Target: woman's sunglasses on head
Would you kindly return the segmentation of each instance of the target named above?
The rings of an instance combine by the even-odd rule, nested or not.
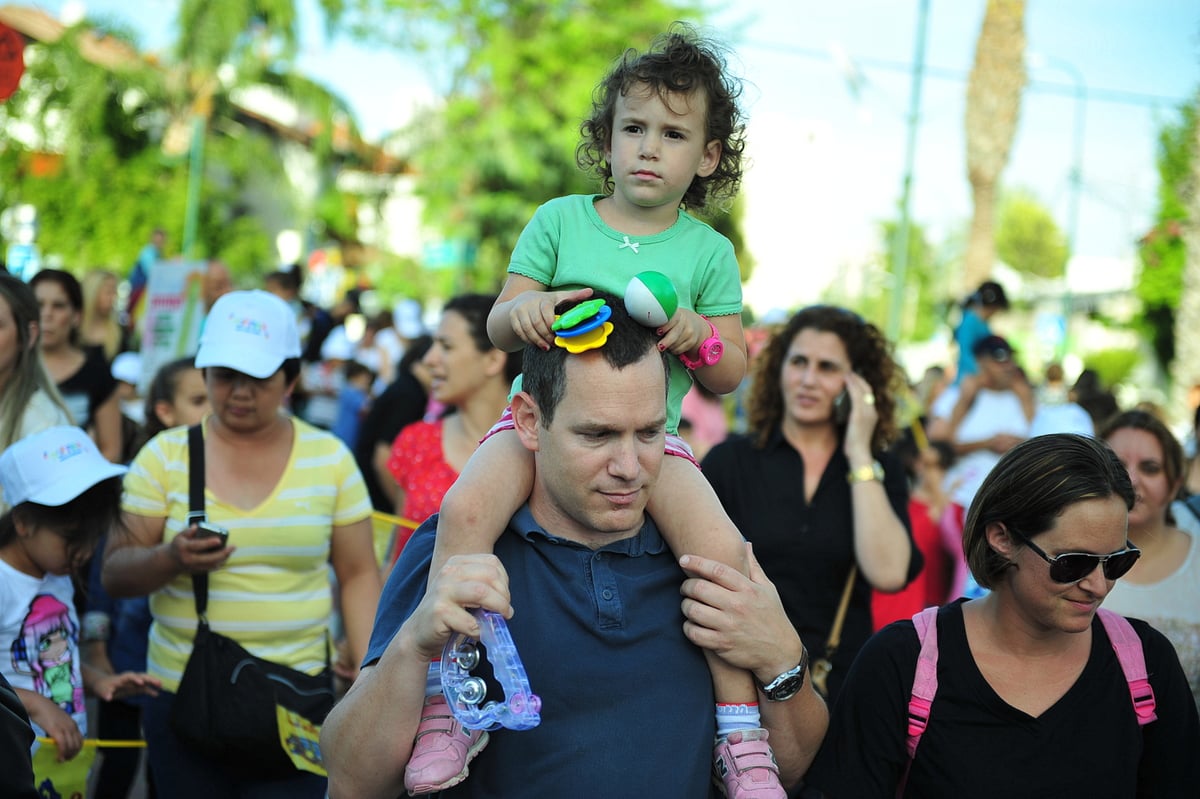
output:
[[[1064,553],[1052,558],[1026,536],[1015,530],[1010,530],[1013,534],[1050,565],[1049,574],[1053,581],[1066,584],[1078,582],[1093,572],[1098,565],[1102,566],[1105,579],[1116,580],[1128,573],[1140,556],[1140,550],[1127,541],[1125,549],[1105,555],[1086,553]]]

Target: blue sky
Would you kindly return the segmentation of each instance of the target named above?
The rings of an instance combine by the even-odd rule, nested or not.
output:
[[[759,267],[746,299],[762,313],[767,303],[793,304],[813,300],[821,288],[875,247],[877,220],[895,217],[903,176],[911,79],[905,67],[912,62],[920,0],[737,0],[713,28],[736,49],[735,66],[746,80],[751,164],[744,187],[748,205],[747,236]],[[1153,216],[1157,178],[1154,161],[1157,134],[1163,122],[1176,117],[1175,107],[1200,89],[1200,5],[1182,0],[1028,0],[1026,18],[1031,83],[1025,95],[1020,124],[1004,183],[1033,190],[1066,229],[1069,223],[1071,163],[1080,151],[1083,165],[1075,251],[1091,258],[1128,258]],[[962,130],[967,79],[986,0],[930,0],[927,28],[926,67],[913,173],[912,215],[939,239],[961,228],[971,211]],[[342,37],[329,43],[309,12],[299,67],[349,99],[369,137],[399,124],[413,100],[428,97],[420,65],[389,52],[367,51]],[[90,0],[87,11],[136,22],[148,50],[162,47],[171,37],[175,0],[140,0],[134,21],[127,0]],[[857,93],[851,91],[834,51],[856,65],[865,79]],[[1087,91],[1081,151],[1076,148],[1079,81]],[[57,14],[68,1],[25,0]]]

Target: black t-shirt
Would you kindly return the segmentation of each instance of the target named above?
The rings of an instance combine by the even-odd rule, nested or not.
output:
[[[373,460],[376,447],[379,443],[391,444],[404,427],[423,418],[428,399],[424,387],[411,373],[403,372],[373,401],[367,414],[360,424],[354,455],[368,489],[373,507],[386,512],[393,513],[395,497],[384,492],[377,479]]]
[[[96,409],[110,398],[116,388],[116,380],[112,377],[109,365],[100,348],[85,348],[85,361],[75,373],[57,385],[59,391],[76,425],[86,430],[91,426]]]
[[[703,470],[730,517],[745,538],[754,545],[754,554],[779,592],[785,610],[813,659],[822,657],[854,557],[851,487],[846,478],[850,466],[840,446],[831,457],[810,504],[804,497],[804,462],[778,429],[762,450],[747,436],[732,436],[714,447],[703,461]],[[858,573],[844,623],[840,647],[832,659],[834,669],[827,681],[831,705],[856,653],[873,631],[870,609],[871,587]],[[892,509],[908,530],[910,541],[909,582],[919,573],[924,561],[912,540],[907,508],[908,500],[907,477],[898,459],[885,453],[878,457],[885,470],[884,484]]]
[[[1093,620],[1091,656],[1078,679],[1059,701],[1036,719],[1005,703],[984,679],[969,651],[960,601],[943,608],[938,615],[938,689],[906,783],[905,796],[986,799],[1059,799],[1065,796],[1195,798],[1200,784],[1200,725],[1185,675],[1169,640],[1142,621],[1131,620],[1143,646],[1158,719],[1139,728],[1126,679],[1100,619]],[[892,799],[908,759],[906,750],[907,712],[920,645],[911,620],[888,625],[865,645],[846,679],[821,750],[805,781],[831,799]],[[1028,680],[1038,680],[1036,668],[1030,667]]]

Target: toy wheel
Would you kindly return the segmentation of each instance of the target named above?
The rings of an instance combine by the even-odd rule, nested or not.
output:
[[[475,677],[469,677],[462,682],[459,694],[460,700],[466,704],[477,705],[483,700],[486,694],[486,684],[481,678]]]

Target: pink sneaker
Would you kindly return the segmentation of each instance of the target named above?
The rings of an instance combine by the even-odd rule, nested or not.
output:
[[[412,753],[405,770],[405,786],[410,795],[426,794],[452,787],[465,779],[468,773],[468,764],[485,746],[488,740],[488,732],[481,730],[467,730],[454,718],[443,695],[439,694],[426,698]]]
[[[787,795],[780,782],[777,764],[768,742],[768,731],[759,728],[735,732],[718,741],[714,749],[714,780],[722,787],[728,799],[786,799]]]

